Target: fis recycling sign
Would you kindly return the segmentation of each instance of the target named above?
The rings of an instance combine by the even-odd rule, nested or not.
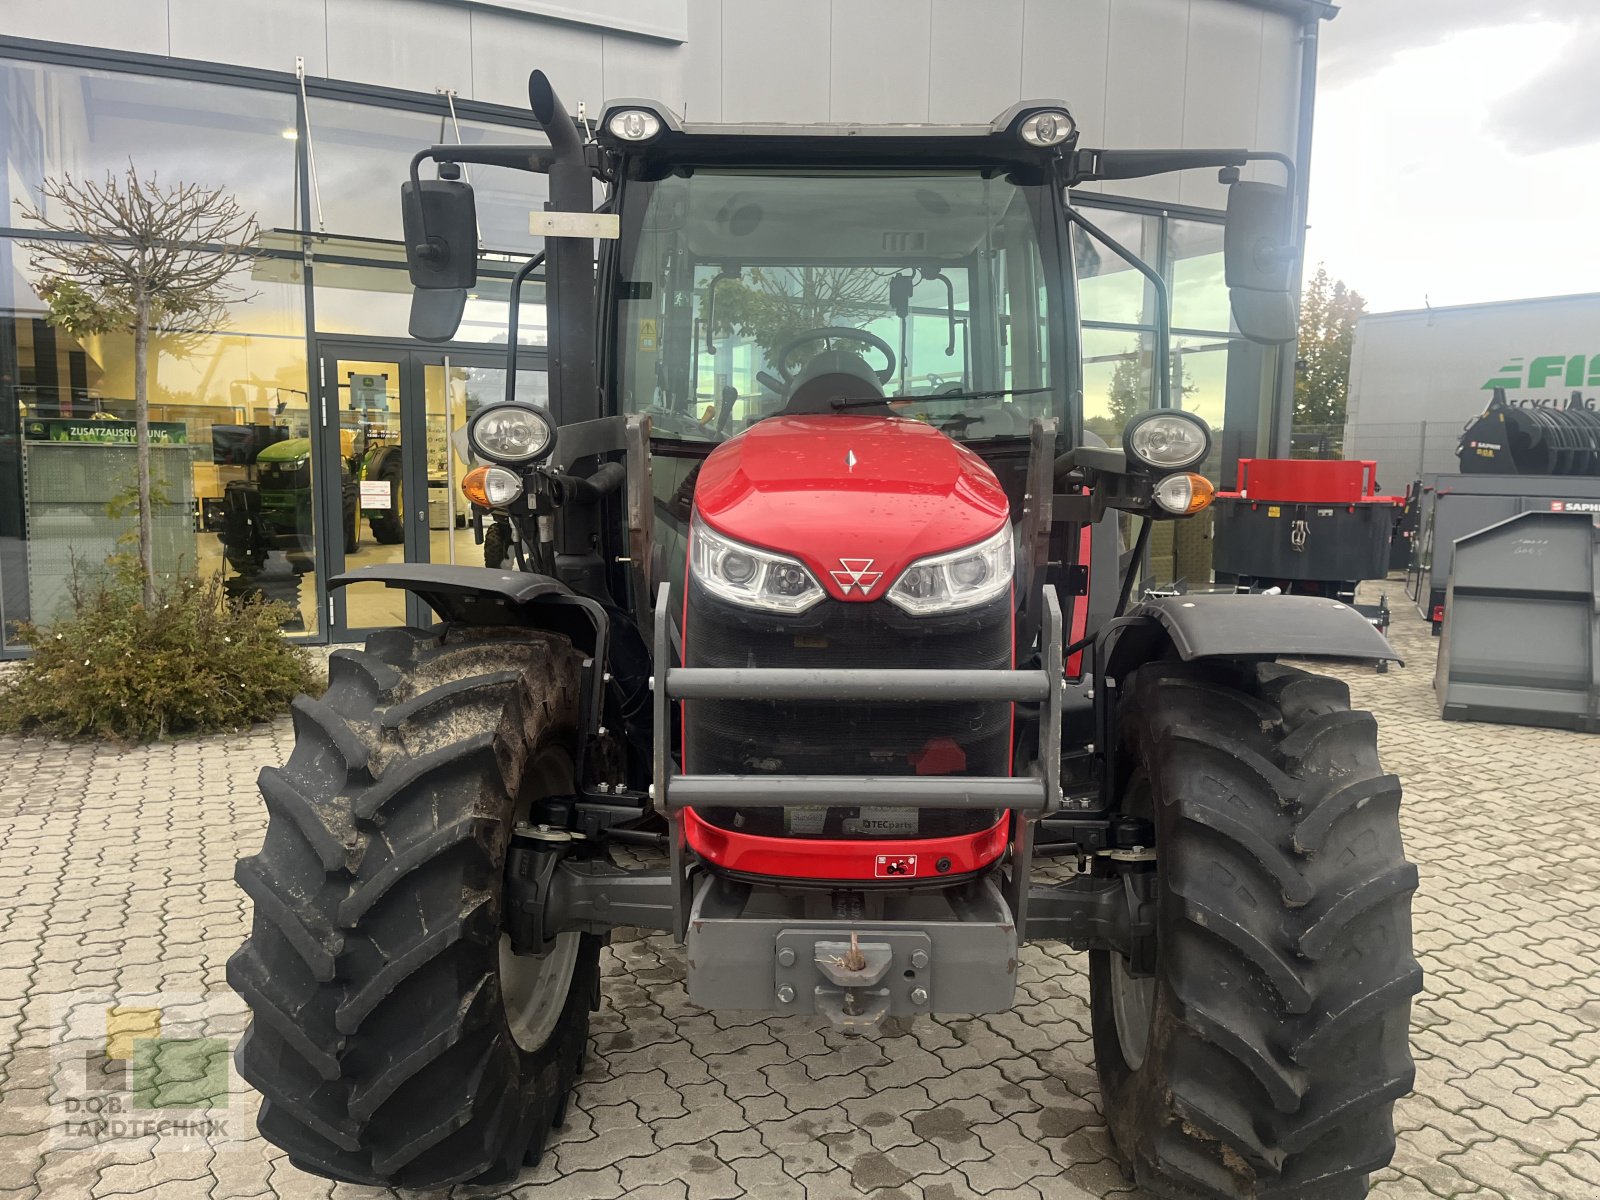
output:
[[[25,438],[32,441],[68,442],[125,445],[136,443],[136,423],[117,420],[58,418],[35,418],[25,421]],[[187,426],[180,422],[152,422],[149,426],[150,443],[165,445],[187,443]]]
[[[1521,357],[1513,358],[1482,386],[1482,390],[1514,390],[1541,391],[1551,389],[1569,390],[1600,386],[1600,353],[1591,357],[1578,354],[1537,356],[1530,360]],[[1539,406],[1561,403],[1565,395],[1551,397],[1535,397],[1521,398],[1511,403],[1523,406]],[[1598,404],[1593,398],[1583,400],[1582,404],[1593,412]]]

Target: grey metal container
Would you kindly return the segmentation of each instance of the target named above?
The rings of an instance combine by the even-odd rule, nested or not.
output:
[[[1442,718],[1557,727],[1600,733],[1600,522],[1585,513],[1526,512],[1455,541],[1454,566],[1447,590],[1446,615],[1435,680]]]
[[[1415,555],[1409,577],[1409,589],[1423,616],[1432,619],[1436,608],[1445,602],[1445,593],[1453,564],[1454,549],[1458,540],[1524,512],[1600,512],[1600,479],[1545,476],[1432,474],[1422,476]]]

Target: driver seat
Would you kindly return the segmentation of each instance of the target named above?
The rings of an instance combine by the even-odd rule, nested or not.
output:
[[[895,416],[885,398],[885,394],[876,374],[861,355],[847,350],[823,351],[811,359],[796,378],[787,401],[777,415],[830,415],[838,411],[834,406],[837,400],[851,403],[845,411],[853,415],[876,416]],[[879,404],[861,403],[877,400]]]

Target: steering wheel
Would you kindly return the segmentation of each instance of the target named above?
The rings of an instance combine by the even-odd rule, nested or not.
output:
[[[878,351],[885,357],[887,365],[875,373],[881,384],[886,384],[893,378],[897,364],[896,354],[891,346],[883,339],[865,330],[849,327],[822,327],[803,332],[782,347],[778,353],[774,364],[786,389],[793,383],[794,378],[789,369],[788,360],[795,349],[808,343],[828,339],[836,339],[856,341]]]

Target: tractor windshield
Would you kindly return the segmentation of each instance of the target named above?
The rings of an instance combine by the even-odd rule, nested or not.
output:
[[[859,380],[837,407],[871,403],[862,394],[880,392],[900,415],[928,421],[963,441],[1027,434],[1033,417],[1063,415],[1062,373],[1050,328],[1052,299],[1030,189],[983,172],[731,171],[701,169],[657,182],[627,185],[617,308],[619,382],[623,409],[650,415],[656,436],[717,442],[800,400],[801,384],[823,369]]]

